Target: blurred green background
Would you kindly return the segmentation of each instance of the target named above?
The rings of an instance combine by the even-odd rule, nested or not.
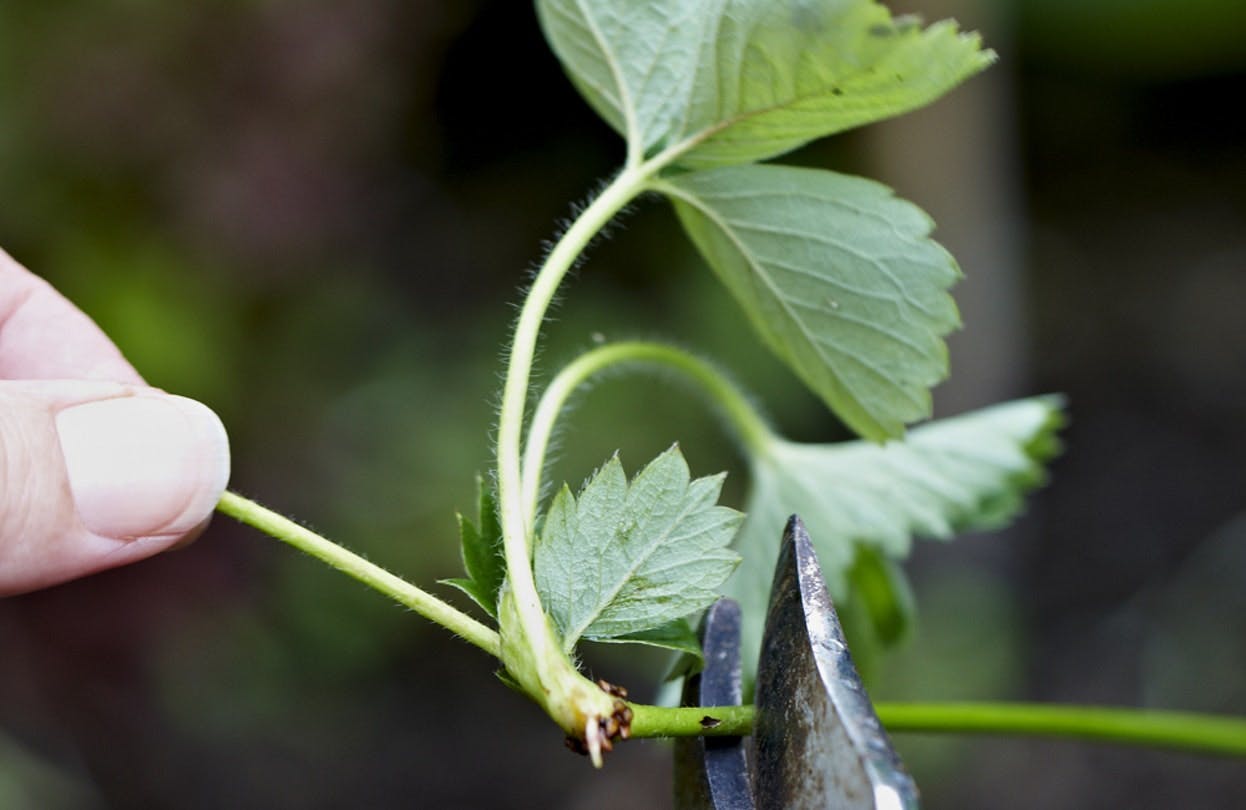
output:
[[[561,221],[621,159],[620,144],[576,97],[543,44],[529,3],[416,0],[230,0],[191,4],[127,0],[0,0],[0,244],[93,315],[152,384],[207,401],[231,429],[236,487],[424,584],[457,573],[454,511],[471,507],[474,472],[487,469],[502,350],[522,285]],[[1011,532],[919,547],[912,564],[921,621],[907,647],[879,662],[876,698],[1026,698],[1246,712],[1246,121],[1246,6],[1238,0],[910,1],[895,10],[959,18],[1001,52],[1000,64],[928,111],[804,149],[794,161],[880,177],[932,212],[969,277],[958,293],[968,327],[952,340],[953,379],[936,393],[942,415],[1051,389],[1069,394],[1073,420],[1053,482]],[[626,744],[599,774],[561,748],[560,734],[533,707],[498,684],[485,656],[276,542],[220,518],[195,546],[130,568],[0,603],[0,808],[668,807],[670,753],[660,742]],[[792,437],[827,440],[845,435],[819,405],[745,333],[740,314],[699,263],[663,204],[648,202],[594,250],[550,327],[544,365],[551,368],[601,337],[667,336],[725,362]],[[931,807],[1232,807],[1246,792],[1241,763],[1065,743],[898,738]],[[678,438],[697,474],[732,470],[728,496],[738,501],[747,477],[730,445],[683,390],[630,379],[604,382],[584,398],[562,442],[556,474],[575,483],[616,448],[632,469]],[[588,663],[643,696],[662,659],[602,649]]]

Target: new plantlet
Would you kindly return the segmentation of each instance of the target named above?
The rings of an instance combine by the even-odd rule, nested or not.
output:
[[[459,518],[465,577],[449,582],[484,610],[495,626],[483,624],[440,599],[237,495],[227,494],[220,509],[328,562],[451,630],[501,661],[504,678],[536,701],[594,765],[618,740],[639,736],[748,733],[752,707],[723,708],[705,723],[706,712],[632,705],[623,689],[586,679],[574,661],[581,640],[652,645],[699,656],[692,619],[724,592],[742,604],[745,679],[752,679],[780,530],[791,512],[801,514],[817,547],[833,599],[855,617],[856,645],[887,645],[899,636],[912,610],[900,566],[915,536],[947,540],[960,529],[1001,527],[1021,508],[1023,493],[1041,483],[1061,417],[1059,399],[1040,396],[905,430],[931,414],[929,389],[948,374],[945,336],[960,324],[949,290],[961,275],[953,258],[930,237],[933,224],[923,212],[874,181],[823,170],[762,163],[816,139],[927,105],[991,63],[995,56],[949,21],[924,27],[869,0],[542,0],[535,4],[546,38],[583,97],[625,140],[623,165],[553,245],[527,291],[508,350],[492,474],[480,478],[476,514]],[[645,195],[666,199],[708,266],[739,304],[738,318],[862,440],[823,446],[785,440],[715,363],[660,342],[610,342],[588,351],[552,376],[537,402],[531,402],[533,360],[549,305],[589,243],[626,207]],[[621,366],[680,375],[720,414],[749,461],[751,487],[742,513],[717,503],[723,476],[693,474],[676,446],[639,468],[610,457],[577,492],[565,484],[541,501],[547,449],[571,394],[595,374]],[[944,715],[879,706],[883,721],[933,727],[1037,730],[1034,716],[970,708]],[[1141,725],[1175,722],[1214,751],[1246,753],[1246,729],[1230,721],[1138,716]],[[1060,727],[1060,733],[1103,734],[1102,715],[1088,713]],[[1192,743],[1175,732],[1150,742]]]

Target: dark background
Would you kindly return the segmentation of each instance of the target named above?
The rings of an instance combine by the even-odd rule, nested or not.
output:
[[[474,471],[487,469],[502,347],[526,275],[571,209],[623,158],[620,141],[581,104],[543,44],[529,3],[390,0],[171,3],[136,0],[6,0],[0,7],[0,244],[95,316],[152,383],[208,402],[231,429],[235,486],[422,583],[457,573],[454,510],[471,507]],[[1051,483],[1011,532],[919,547],[911,564],[921,616],[914,638],[886,661],[873,694],[880,699],[999,698],[1140,705],[1246,714],[1246,124],[1246,7],[1236,0],[909,2],[897,10],[956,16],[1001,53],[1000,64],[925,112],[806,148],[792,160],[880,177],[932,212],[970,279],[958,289],[967,327],[952,340],[953,379],[936,393],[940,415],[1047,390],[1067,393],[1073,418]],[[669,751],[659,742],[628,743],[599,774],[561,748],[560,734],[535,708],[497,683],[486,656],[258,533],[221,518],[195,546],[136,566],[0,603],[0,808],[634,807],[669,804]],[[663,204],[648,202],[591,255],[549,329],[548,366],[605,337],[667,335],[725,361],[791,436],[824,440],[844,435],[824,410],[744,334],[740,314],[695,257]],[[896,737],[932,807],[1235,807],[1246,793],[1242,762],[1072,743]],[[602,384],[583,402],[563,443],[557,474],[574,483],[617,447],[632,467],[678,438],[698,474],[729,468],[737,500],[746,476],[730,446],[684,393],[633,380]],[[595,670],[645,691],[661,662],[607,650],[589,657]]]

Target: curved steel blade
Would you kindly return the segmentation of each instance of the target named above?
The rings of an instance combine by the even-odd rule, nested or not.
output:
[[[918,807],[916,787],[888,740],[855,669],[827,591],[819,563],[804,525],[794,515],[787,524],[771,593],[756,688],[757,717],[754,732],[755,797],[759,808],[858,808],[907,810]]]
[[[675,741],[675,805],[680,810],[754,810],[743,739],[738,737],[682,737]],[[682,705],[708,707],[740,704],[742,697],[740,658],[740,607],[732,599],[720,599],[707,612],[700,627],[705,664],[703,671],[685,679]]]

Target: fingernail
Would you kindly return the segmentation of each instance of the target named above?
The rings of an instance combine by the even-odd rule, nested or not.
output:
[[[92,402],[65,409],[56,416],[56,423],[74,502],[84,526],[99,535],[119,539],[181,534],[194,528],[209,517],[229,478],[228,438],[219,419],[208,407],[187,398],[169,395],[142,395]]]

